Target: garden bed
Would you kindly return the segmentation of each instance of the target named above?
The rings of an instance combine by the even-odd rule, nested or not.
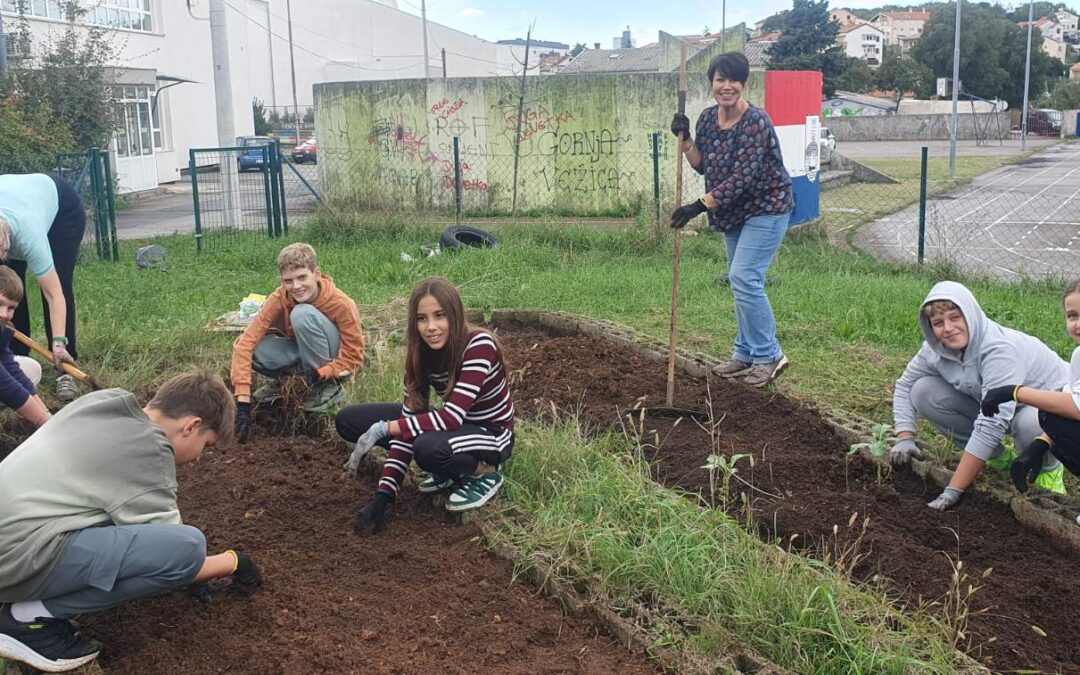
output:
[[[932,512],[924,505],[940,491],[936,484],[908,470],[878,480],[878,465],[860,456],[847,457],[848,440],[817,413],[776,393],[722,380],[704,381],[680,374],[675,386],[675,407],[708,411],[719,432],[712,435],[691,419],[645,413],[641,440],[656,481],[701,495],[703,502],[723,505],[723,496],[710,491],[709,471],[703,468],[710,453],[753,455],[738,464],[739,474],[753,489],[733,479],[727,509],[748,521],[740,493],[745,493],[752,507],[752,525],[767,539],[847,569],[857,579],[880,584],[902,606],[938,601],[957,588],[965,596],[969,583],[979,587],[965,604],[971,611],[968,635],[960,646],[996,672],[1021,668],[1069,672],[1080,662],[1080,645],[1072,638],[1080,619],[1080,577],[1074,574],[1075,554],[1058,539],[1039,534],[1021,524],[1008,504],[981,493],[969,494],[957,508],[945,513]],[[631,429],[643,419],[635,408],[664,406],[667,367],[654,347],[634,333],[608,324],[589,322],[591,335],[581,335],[583,321],[565,315],[497,311],[492,319],[505,346],[521,413],[541,413],[552,406],[578,411],[585,422],[604,428]],[[704,357],[680,356],[680,370],[703,373],[708,365]],[[961,584],[952,582],[956,562],[963,561]]]
[[[358,508],[372,498],[378,467],[368,462],[359,481],[343,480],[341,466],[346,456],[334,446],[306,436],[275,437],[266,433],[279,424],[260,430],[247,444],[211,449],[198,463],[180,468],[180,507],[186,522],[206,532],[211,553],[232,546],[250,552],[262,568],[266,585],[248,598],[224,590],[204,605],[184,591],[144,600],[80,619],[84,632],[106,644],[98,663],[108,673],[451,673],[657,673],[660,666],[610,636],[605,626],[587,612],[566,617],[557,601],[546,598],[527,585],[513,582],[513,564],[485,550],[481,529],[475,524],[462,524],[410,487],[392,510],[386,530],[378,536],[358,537],[351,526]]]

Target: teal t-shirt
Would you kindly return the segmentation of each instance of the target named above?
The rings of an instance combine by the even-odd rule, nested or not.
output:
[[[18,260],[25,260],[28,267],[35,277],[40,277],[53,269],[54,263],[48,239],[48,233],[58,212],[58,195],[55,183],[52,178],[44,174],[9,174],[0,176],[0,217],[9,224],[11,231],[11,247],[8,258]]]

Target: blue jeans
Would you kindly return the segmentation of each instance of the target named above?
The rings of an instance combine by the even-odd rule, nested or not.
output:
[[[776,337],[776,324],[772,309],[764,290],[766,272],[786,233],[790,215],[790,214],[756,216],[747,220],[742,227],[724,233],[728,262],[728,274],[734,298],[737,327],[733,358],[750,363],[771,363],[781,359],[782,352]]]

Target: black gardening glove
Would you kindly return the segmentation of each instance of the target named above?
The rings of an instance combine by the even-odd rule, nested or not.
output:
[[[318,368],[305,371],[302,375],[307,386],[311,387],[320,382],[324,378],[319,373]]]
[[[251,404],[248,402],[238,402],[236,405],[235,428],[235,436],[241,443],[246,442],[250,434],[251,428]]]
[[[1000,405],[1012,401],[1017,401],[1016,396],[1021,385],[1006,385],[989,389],[983,399],[981,405],[981,411],[984,416],[989,417],[996,415],[999,411]]]
[[[690,129],[690,122],[687,116],[683,113],[675,113],[671,123],[671,131],[676,137],[680,137],[682,141],[688,141],[692,140]]]
[[[679,207],[673,212],[670,227],[678,229],[684,227],[689,221],[708,210],[702,198],[692,203]]]
[[[232,574],[233,586],[242,593],[246,594],[252,592],[262,584],[262,579],[260,571],[248,554],[239,551],[231,550],[230,552],[234,554],[236,558],[236,566]]]
[[[390,498],[387,494],[380,492],[375,495],[374,499],[360,510],[355,522],[355,528],[358,534],[365,534],[369,527],[372,534],[377,534],[383,530],[385,524],[386,508]]]
[[[1041,470],[1044,455],[1051,447],[1045,436],[1039,436],[1014,460],[1010,468],[1010,472],[1014,485],[1019,492],[1026,492],[1029,483],[1034,483]]]

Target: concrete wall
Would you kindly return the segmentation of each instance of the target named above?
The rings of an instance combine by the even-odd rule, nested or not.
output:
[[[1063,113],[1062,136],[1064,138],[1070,138],[1078,135],[1077,120],[1080,110],[1065,110]]]
[[[949,138],[949,115],[896,115],[871,117],[833,117],[823,122],[832,131],[838,142],[869,141],[945,140]],[[984,129],[989,120],[989,137],[1008,137],[1010,126],[1009,112],[992,114],[977,114],[979,129]],[[959,114],[958,136],[959,140],[972,140],[976,138],[974,120],[972,114]]]
[[[903,115],[918,115],[951,114],[952,108],[951,99],[934,100],[918,99],[902,99],[899,103],[896,114]],[[1008,102],[999,100],[994,102],[990,101],[958,101],[958,112],[962,114],[995,112],[995,107],[997,112],[1008,110]]]
[[[509,210],[512,203],[515,143],[519,138],[518,210],[553,208],[582,213],[599,213],[653,203],[653,168],[651,133],[660,132],[661,199],[666,209],[674,200],[674,143],[668,127],[677,103],[677,73],[555,76],[529,79],[518,133],[518,80],[507,77],[332,83],[315,85],[316,132],[320,142],[319,172],[323,193],[330,199],[401,209],[453,207],[453,139],[458,136],[463,169],[463,208]],[[694,121],[704,107],[714,104],[705,76],[690,77],[686,114]],[[752,103],[764,105],[763,74],[753,72],[745,94]],[[684,199],[704,193],[703,181],[694,171],[684,171]]]

